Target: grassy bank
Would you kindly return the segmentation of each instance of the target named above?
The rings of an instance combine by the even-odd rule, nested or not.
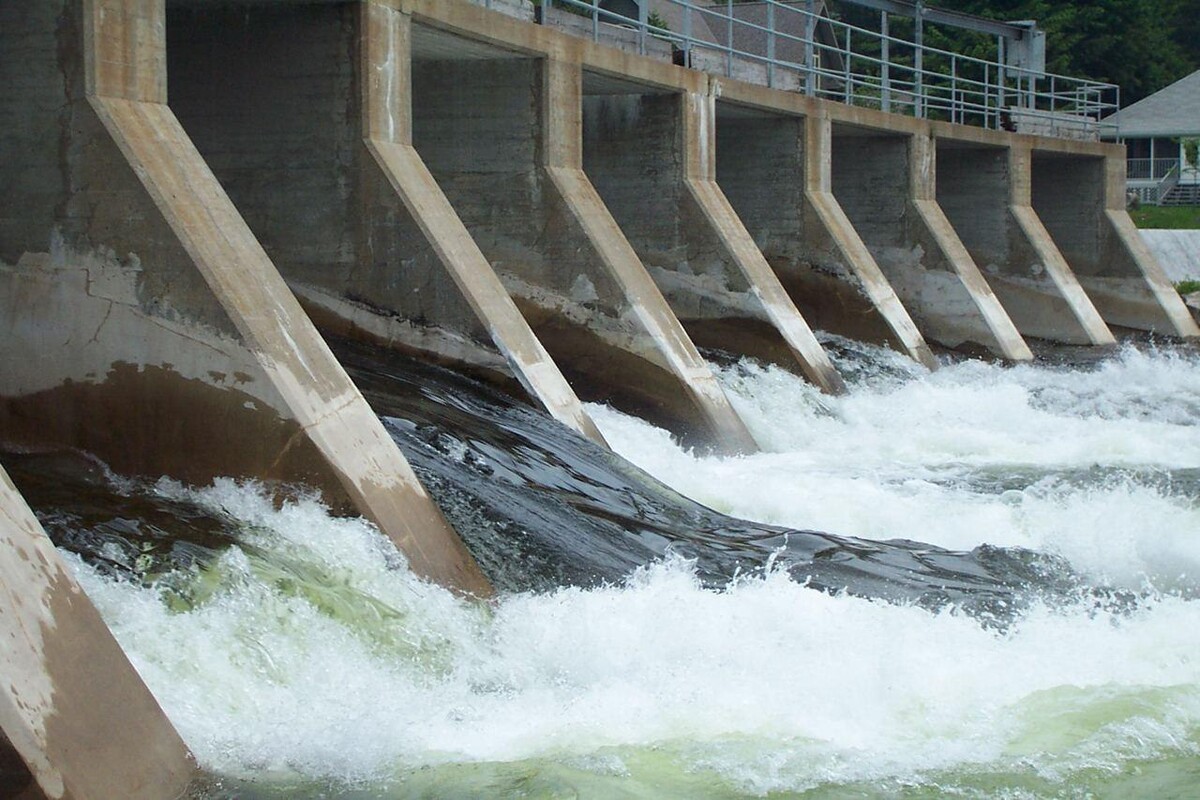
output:
[[[1134,222],[1139,228],[1154,229],[1200,229],[1200,206],[1166,206],[1162,207],[1150,206],[1144,206],[1129,212]]]

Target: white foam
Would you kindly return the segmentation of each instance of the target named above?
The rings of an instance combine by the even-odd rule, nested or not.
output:
[[[680,747],[680,770],[711,769],[743,791],[797,790],[826,781],[871,780],[1011,761],[1014,752],[1048,766],[1147,752],[1186,751],[1200,713],[1200,603],[1161,599],[1125,618],[1090,612],[1037,609],[1007,634],[987,630],[965,617],[817,593],[777,575],[718,591],[701,589],[684,563],[649,567],[623,587],[508,597],[487,610],[413,579],[378,535],[360,521],[332,519],[314,504],[274,511],[255,490],[225,484],[208,496],[254,520],[253,548],[301,567],[293,575],[323,574],[322,585],[345,601],[341,614],[292,591],[287,580],[265,580],[242,550],[232,550],[220,564],[221,589],[192,611],[170,612],[155,591],[107,579],[76,563],[84,584],[165,709],[206,767],[231,774],[286,771],[310,778],[381,779],[400,770],[455,761],[568,760],[612,748]],[[1040,695],[1075,686],[1074,704],[1084,708],[1158,687],[1173,694],[1135,715],[1139,734],[1131,736],[1121,718],[1069,728],[1066,742],[1043,753],[1036,743],[1063,708]]]
[[[776,574],[719,591],[701,589],[683,562],[654,565],[619,587],[508,597],[483,608],[416,580],[387,542],[362,520],[334,519],[312,501],[275,509],[258,489],[225,481],[200,494],[163,484],[246,522],[245,540],[197,583],[213,591],[188,611],[170,611],[159,592],[106,578],[75,562],[82,581],[165,709],[205,766],[220,772],[259,775],[280,771],[314,780],[379,782],[420,767],[473,762],[557,763],[626,781],[652,755],[673,765],[677,797],[691,797],[697,781],[755,794],[865,781],[879,794],[949,774],[1031,773],[1065,791],[1082,775],[1127,773],[1139,759],[1197,758],[1200,739],[1200,601],[1157,594],[1126,616],[1087,608],[1035,608],[1006,632],[987,630],[967,617],[814,592]],[[598,406],[591,409],[610,442],[625,455],[704,502],[746,517],[867,536],[903,536],[963,548],[986,542],[1056,549],[1082,569],[1129,585],[1196,586],[1198,513],[1191,493],[1089,468],[1118,466],[1176,474],[1200,464],[1197,366],[1184,358],[1129,352],[1092,372],[959,364],[926,376],[915,370],[863,374],[849,398],[823,398],[782,372],[742,367],[721,372],[737,403],[775,452],[735,459],[703,458],[679,449],[663,431]],[[671,794],[669,782],[650,784],[659,797]]]
[[[718,375],[755,434],[772,452],[737,458],[700,457],[672,443],[666,433],[600,405],[588,409],[616,451],[696,500],[733,515],[763,522],[875,538],[910,538],[961,550],[985,543],[1058,551],[1095,578],[1133,587],[1148,579],[1164,588],[1178,584],[1180,576],[1200,577],[1200,513],[1194,495],[1197,477],[1179,471],[1200,468],[1200,367],[1192,358],[1129,349],[1094,369],[1006,368],[974,361],[951,365],[933,373],[894,377],[867,375],[845,398],[824,397],[789,372],[746,364],[720,370]],[[1178,491],[1166,479],[1177,472],[1188,478]]]

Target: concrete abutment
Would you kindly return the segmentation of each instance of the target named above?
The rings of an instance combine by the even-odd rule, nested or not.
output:
[[[1008,147],[938,136],[936,140],[936,200],[1022,335],[1071,344],[1107,344],[1116,341],[1032,208],[1029,187],[1029,150],[1016,143]]]
[[[889,132],[850,125],[832,126],[832,192],[925,337],[951,348],[967,344],[985,347],[1000,356],[1015,360],[1030,360],[1032,354],[937,204],[934,189],[935,164],[930,139],[922,133]]]
[[[755,444],[710,371],[637,258],[585,174],[579,156],[579,70],[553,60],[515,57],[447,60],[431,49],[429,58],[415,52],[413,90],[414,144],[465,224],[550,352],[585,398],[610,402],[650,417],[688,438],[706,440],[733,451],[754,450]]]
[[[1125,162],[1122,155],[1077,155],[1067,152],[1033,150],[1031,165],[1031,201],[1035,211],[1105,321],[1111,325],[1182,337],[1200,336],[1199,330],[1180,297],[1144,243],[1125,210],[1124,179]]]

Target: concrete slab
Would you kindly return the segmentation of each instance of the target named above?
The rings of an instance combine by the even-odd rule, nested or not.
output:
[[[1172,282],[1200,279],[1200,230],[1139,229],[1139,234],[1162,269],[1167,279]]]
[[[0,638],[5,644],[0,650],[0,749],[7,743],[20,756],[44,797],[102,800],[119,797],[140,800],[183,796],[197,773],[191,754],[64,563],[5,471],[0,466]],[[23,788],[22,796],[35,796],[33,789]]]

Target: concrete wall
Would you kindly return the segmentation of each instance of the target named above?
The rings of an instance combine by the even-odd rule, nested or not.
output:
[[[467,591],[488,592],[487,583],[360,395],[348,380],[166,105],[164,8],[151,0],[74,0],[0,9],[0,29],[22,46],[0,50],[0,81],[20,88],[0,97],[6,151],[29,154],[0,164],[14,212],[0,231],[0,360],[8,366],[0,376],[0,436],[10,446],[70,446],[94,452],[120,472],[206,482],[216,475],[245,476],[317,486],[335,507],[364,514],[395,540],[417,572]]]
[[[608,214],[579,164],[579,77],[554,74],[549,62],[525,58],[463,60],[419,59],[413,65],[414,144],[482,251],[495,267],[533,327],[583,398],[607,401],[653,418],[691,440],[707,440],[735,450],[754,449],[753,440]]]
[[[974,345],[1011,359],[1028,360],[1033,356],[937,205],[933,189],[935,168],[928,138],[846,126],[833,128],[832,163],[833,193],[925,337],[948,347]]]
[[[327,330],[409,350],[470,369],[514,376],[551,414],[597,441],[603,440],[564,379],[513,304],[411,148],[409,69],[411,34],[409,18],[379,4],[183,7],[172,11],[168,28],[173,103],[186,127],[259,238],[319,324]],[[383,63],[388,73],[383,81],[376,79]]]
[[[1034,212],[1029,195],[1029,164],[1026,152],[997,146],[980,146],[948,139],[937,139],[936,200],[984,274],[1022,335],[1073,344],[1100,344],[1113,342],[1112,336]]]
[[[1123,172],[1113,177],[1122,201],[1109,207],[1108,197],[1111,166],[1105,157],[1083,157],[1058,153],[1034,152],[1032,164],[1032,205],[1105,321],[1113,325],[1187,337],[1200,335],[1190,315],[1162,269],[1133,227],[1124,209]],[[1117,160],[1117,167],[1124,170],[1124,162]]]
[[[804,320],[797,311],[715,181],[712,136],[715,122],[710,97],[703,94],[593,94],[584,100],[584,168],[644,264],[695,342],[704,347],[757,357],[803,372],[826,391],[839,392],[845,388]],[[763,297],[777,297],[775,306]]]
[[[833,194],[829,162],[833,151],[828,121],[756,113],[730,107],[717,112],[716,178],[795,304],[814,327],[849,337],[890,344],[932,367],[935,363],[926,344]]]

